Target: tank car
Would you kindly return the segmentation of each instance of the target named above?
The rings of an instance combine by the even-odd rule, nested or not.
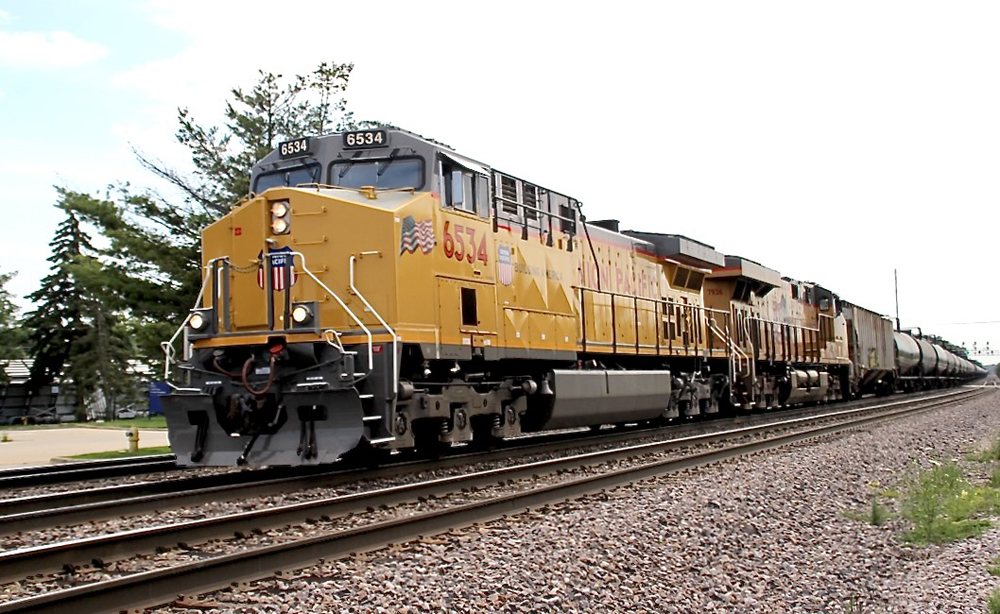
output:
[[[982,369],[969,361],[940,345],[908,332],[895,332],[893,336],[897,363],[897,387],[902,390],[916,390],[945,387],[980,376],[984,373]]]

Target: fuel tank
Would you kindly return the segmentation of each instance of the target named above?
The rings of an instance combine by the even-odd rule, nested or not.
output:
[[[655,419],[664,414],[669,403],[671,391],[671,377],[669,371],[652,371],[560,370],[551,371],[551,382],[554,393],[553,402],[542,428],[547,429],[567,428],[606,423],[621,423]]]

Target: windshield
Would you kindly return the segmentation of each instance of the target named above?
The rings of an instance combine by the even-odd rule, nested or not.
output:
[[[330,185],[357,188],[364,186],[373,186],[380,189],[412,188],[418,190],[424,186],[424,166],[423,159],[419,157],[398,157],[396,158],[353,160],[340,160],[331,164],[329,181]]]
[[[254,188],[254,192],[261,193],[272,187],[283,186],[292,186],[309,183],[319,183],[320,168],[318,164],[313,164],[306,166],[300,166],[277,170],[262,174],[257,177]]]

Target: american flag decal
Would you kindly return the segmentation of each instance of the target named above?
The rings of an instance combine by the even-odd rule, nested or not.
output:
[[[512,258],[510,246],[501,244],[498,248],[498,280],[504,285],[512,285]]]
[[[436,244],[432,219],[429,219],[418,222],[416,222],[413,216],[408,216],[402,221],[401,232],[401,242],[400,255],[407,253],[412,253],[416,251],[418,246],[422,253],[426,254],[431,252]]]
[[[273,291],[283,291],[296,283],[297,279],[297,275],[294,271],[294,256],[286,255],[282,253],[294,251],[289,247],[279,249],[269,250],[269,257],[271,261],[271,286]],[[263,251],[258,256],[261,262],[258,267],[257,276],[257,283],[262,289],[265,288],[265,269],[263,259]]]

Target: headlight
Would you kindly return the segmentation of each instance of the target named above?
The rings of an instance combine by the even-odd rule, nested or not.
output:
[[[290,203],[286,200],[275,201],[270,204],[271,222],[271,230],[273,234],[285,234],[289,232],[290,220]]]
[[[199,331],[205,328],[207,321],[202,314],[196,312],[191,315],[188,320],[188,325],[194,330]]]
[[[289,224],[285,219],[281,218],[277,218],[272,220],[271,227],[273,234],[284,234],[288,232]]]
[[[291,312],[291,319],[297,324],[302,324],[308,322],[312,316],[310,309],[304,305],[296,305]]]

